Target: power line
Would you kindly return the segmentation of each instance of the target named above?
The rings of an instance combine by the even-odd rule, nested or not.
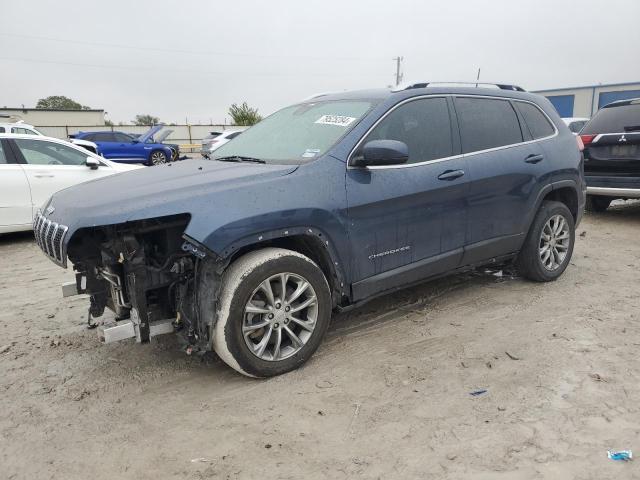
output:
[[[360,61],[379,61],[383,58],[365,57],[334,57],[310,56],[254,54],[239,53],[229,52],[177,49],[153,47],[144,47],[132,45],[116,44],[65,39],[31,35],[0,32],[0,36],[4,36],[36,40],[57,42],[98,47],[145,51],[151,51],[165,53],[173,53],[204,56],[216,56],[235,57],[258,58],[287,59],[314,60]]]
[[[255,76],[285,77],[310,75],[316,77],[362,77],[371,78],[372,74],[359,74],[329,73],[311,73],[307,72],[299,73],[250,72],[231,72],[229,71],[219,72],[196,69],[171,68],[167,69],[167,67],[110,65],[48,60],[10,57],[0,57],[0,60],[32,63],[61,65],[88,68],[127,70],[158,71],[177,73],[191,73],[201,75],[222,75],[226,76],[230,75],[244,76],[249,78]]]

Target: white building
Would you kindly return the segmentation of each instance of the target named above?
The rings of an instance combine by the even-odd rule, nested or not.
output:
[[[561,117],[584,117],[589,118],[600,108],[614,101],[635,98],[640,98],[640,82],[634,82],[632,83],[625,83],[567,88],[562,88],[550,90],[544,90],[535,92],[548,98],[555,107]]]
[[[8,115],[18,120],[22,120],[26,123],[37,127],[50,126],[62,126],[66,125],[83,126],[105,126],[104,110],[65,110],[45,109],[23,108],[6,108],[0,108],[0,116]]]

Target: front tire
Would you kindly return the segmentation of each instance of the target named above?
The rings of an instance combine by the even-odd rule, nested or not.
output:
[[[591,195],[587,195],[586,204],[586,210],[592,212],[602,212],[606,211],[612,202],[613,198],[605,196]]]
[[[331,314],[331,295],[327,281],[322,271],[312,260],[294,251],[276,248],[266,248],[248,253],[237,260],[223,273],[213,344],[213,348],[222,360],[238,372],[251,377],[269,377],[282,374],[297,368],[306,362],[318,347],[329,325]]]
[[[167,162],[167,157],[166,155],[163,151],[159,150],[155,150],[157,151],[153,151],[149,157],[148,164],[150,166],[163,164]]]
[[[539,282],[546,282],[553,281],[560,277],[570,262],[575,242],[575,226],[573,216],[565,204],[555,201],[544,201],[535,217],[523,246],[516,261],[516,265],[520,274],[528,279]]]

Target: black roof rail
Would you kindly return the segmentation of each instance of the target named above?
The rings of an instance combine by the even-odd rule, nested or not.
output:
[[[421,88],[425,88],[432,85],[437,84],[456,84],[468,86],[476,86],[474,87],[489,85],[497,87],[503,90],[526,92],[522,87],[515,85],[494,83],[490,82],[452,82],[422,82],[414,83],[402,86],[393,90],[396,91]]]

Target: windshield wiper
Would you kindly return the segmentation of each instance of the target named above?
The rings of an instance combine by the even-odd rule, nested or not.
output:
[[[256,158],[244,156],[229,156],[225,157],[222,157],[214,159],[220,161],[233,162],[247,162],[264,164],[267,162],[263,160]]]

